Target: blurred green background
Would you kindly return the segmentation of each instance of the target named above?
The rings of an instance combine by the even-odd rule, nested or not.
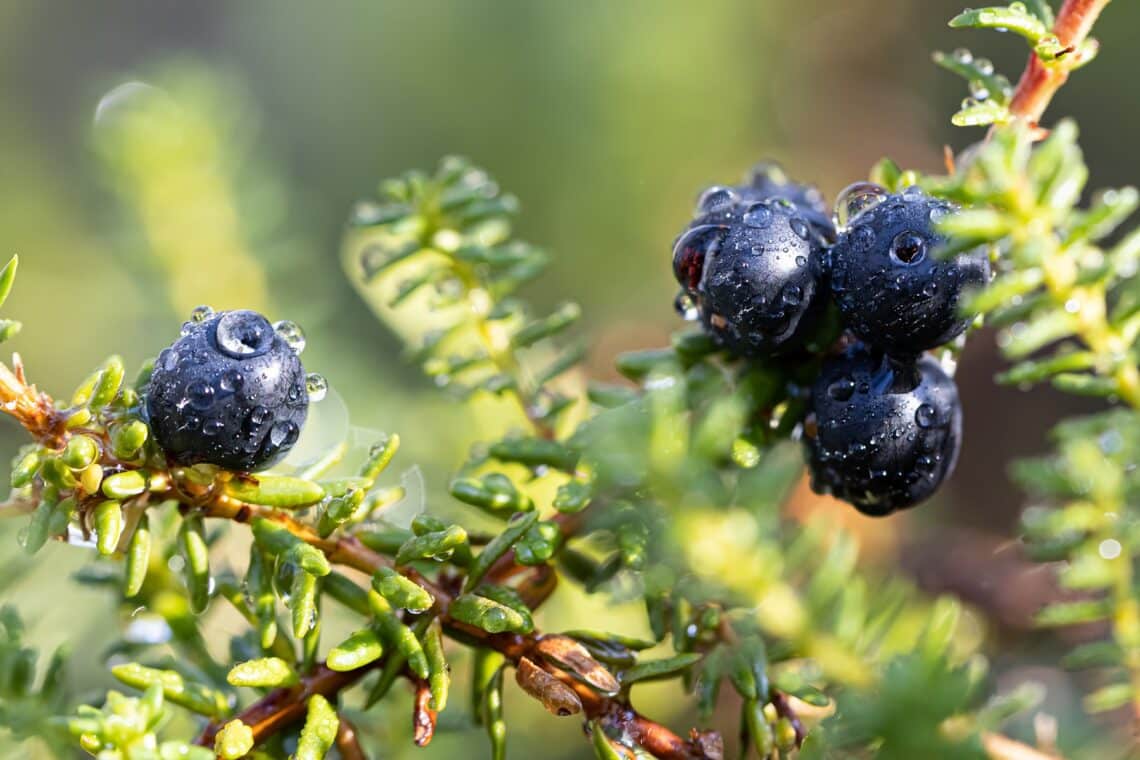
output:
[[[612,357],[621,350],[662,344],[679,323],[673,312],[669,249],[701,187],[735,180],[756,160],[774,156],[797,178],[817,182],[831,196],[885,154],[910,167],[937,172],[945,143],[960,148],[981,134],[952,129],[947,117],[964,93],[959,81],[930,64],[930,50],[978,45],[1013,79],[1025,58],[1020,39],[953,33],[944,22],[962,6],[942,0],[486,0],[225,2],[0,0],[0,255],[21,254],[21,277],[5,314],[27,324],[16,343],[32,379],[49,392],[65,394],[108,353],[119,352],[133,367],[174,338],[191,305],[250,306],[302,323],[309,337],[306,365],[325,374],[350,410],[352,425],[400,432],[406,442],[400,463],[423,470],[429,504],[442,502],[447,472],[470,443],[473,433],[448,422],[456,411],[401,357],[401,349],[351,290],[339,267],[339,234],[353,199],[369,194],[379,179],[457,152],[476,160],[523,200],[519,235],[554,251],[553,269],[529,291],[541,309],[569,297],[583,304],[592,375],[612,379]],[[1081,407],[1048,391],[1024,393],[991,385],[999,362],[986,335],[973,340],[958,371],[966,409],[966,440],[958,473],[935,505],[886,525],[857,523],[882,562],[895,559],[929,589],[956,591],[991,614],[1006,672],[1032,671],[1055,687],[1052,706],[1063,713],[1074,700],[1071,683],[1048,668],[1051,643],[1025,632],[1025,618],[1046,581],[1029,577],[1001,545],[1023,503],[1003,474],[1009,458],[1040,450],[1050,422]],[[1140,21],[1140,4],[1113,3],[1099,32],[1103,53],[1059,96],[1052,113],[1077,116],[1096,187],[1140,178],[1140,155],[1128,148],[1140,125],[1140,101],[1132,97],[1140,52],[1131,39]],[[79,638],[81,651],[98,652],[112,619],[104,597],[70,588],[66,575],[89,558],[84,551],[56,545],[4,597],[24,610],[42,642]],[[439,737],[428,755],[446,758],[460,746],[484,753],[482,739],[463,732]],[[540,740],[568,736],[566,757],[583,754],[574,723],[543,721]],[[152,123],[121,118],[139,94],[163,101]],[[75,676],[81,692],[108,684],[94,656]],[[0,560],[17,557],[16,526],[0,525]],[[0,429],[1,450],[15,452],[20,432],[5,422]],[[525,758],[535,745],[519,738],[511,755]],[[799,494],[797,509],[832,509]],[[403,739],[390,745],[391,756],[410,753]],[[403,728],[404,713],[394,710],[387,722]]]

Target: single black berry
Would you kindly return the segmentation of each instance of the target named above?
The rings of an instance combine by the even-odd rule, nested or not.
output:
[[[962,416],[956,385],[931,357],[924,356],[916,362],[895,360],[862,344],[854,344],[844,354],[826,361],[812,391],[812,413],[808,418],[806,442],[814,490],[841,498],[868,515],[884,515],[916,504],[930,497],[955,466],[960,443]]]
[[[295,325],[286,321],[272,326],[264,316],[252,311],[229,311],[211,315],[199,311],[200,320],[185,323],[182,337],[159,354],[146,391],[146,412],[155,439],[174,464],[208,463],[239,471],[261,470],[281,460],[296,442],[307,415],[309,400],[306,375],[297,353],[304,343]]]
[[[829,279],[832,294],[849,329],[862,340],[896,354],[914,354],[944,344],[964,331],[970,320],[959,312],[964,291],[983,287],[989,278],[989,263],[985,250],[978,249],[941,261],[933,254],[947,240],[935,230],[935,221],[955,211],[951,203],[929,197],[913,188],[901,194],[878,196],[875,204],[855,214],[829,254]]]
[[[714,187],[704,193],[699,201],[698,216],[674,244],[674,273],[682,287],[678,307],[699,319],[712,337],[721,345],[735,353],[748,356],[767,356],[794,345],[812,326],[820,309],[822,241],[807,220],[786,199],[752,200],[732,188]]]

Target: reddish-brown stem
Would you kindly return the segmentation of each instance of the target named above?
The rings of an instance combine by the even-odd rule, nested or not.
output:
[[[362,749],[355,726],[342,714],[339,718],[338,732],[336,739],[336,746],[342,760],[367,760],[367,756]]]
[[[1066,58],[1072,55],[1087,37],[1099,15],[1111,0],[1066,0],[1056,18],[1053,32],[1066,54],[1053,63],[1046,63],[1034,52],[1030,53],[1027,65],[1018,83],[1010,103],[1010,113],[1037,126],[1055,94],[1068,78],[1070,67]]]

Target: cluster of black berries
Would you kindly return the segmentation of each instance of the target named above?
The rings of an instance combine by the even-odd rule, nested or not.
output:
[[[934,224],[955,208],[912,187],[897,195],[869,183],[854,184],[840,197],[834,221],[817,189],[789,181],[777,167],[762,164],[742,187],[713,187],[701,195],[694,220],[674,243],[673,270],[682,288],[676,305],[687,318],[698,319],[718,344],[732,353],[753,358],[800,352],[831,302],[854,340],[843,341],[843,351],[827,359],[813,388],[805,438],[814,489],[846,500],[867,514],[884,515],[926,500],[953,469],[960,444],[961,410],[955,383],[926,352],[962,334],[968,323],[958,312],[964,290],[984,286],[990,273],[985,251],[973,251],[942,261],[932,254],[943,241]]]
[[[325,382],[319,375],[306,375],[298,355],[304,347],[304,336],[294,323],[286,321],[271,324],[264,316],[252,311],[228,311],[215,314],[206,307],[199,307],[190,321],[184,324],[181,338],[159,354],[145,392],[145,412],[154,437],[172,463],[183,465],[207,463],[239,471],[261,470],[282,460],[297,441],[307,415],[310,397],[320,398]]]

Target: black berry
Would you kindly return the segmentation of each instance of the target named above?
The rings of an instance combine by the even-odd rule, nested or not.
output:
[[[933,253],[946,239],[935,231],[934,221],[955,211],[950,203],[930,197],[913,188],[901,194],[887,196],[881,202],[857,214],[839,237],[829,256],[830,289],[849,329],[862,340],[896,354],[914,354],[943,344],[965,331],[969,321],[958,312],[963,292],[986,285],[990,265],[983,249],[961,254],[949,260],[938,260]]]
[[[255,311],[229,311],[185,324],[182,337],[160,353],[146,391],[146,409],[153,436],[174,464],[208,463],[239,471],[261,470],[281,460],[297,440],[308,411],[307,379],[295,347],[287,338],[299,335],[292,323],[278,323],[277,328]]]
[[[820,309],[822,242],[807,220],[787,200],[752,200],[730,187],[713,187],[702,195],[698,208],[698,216],[674,244],[674,272],[683,289],[678,308],[699,318],[711,336],[721,345],[735,353],[753,357],[773,354],[795,344],[810,328]]]
[[[961,409],[956,386],[933,359],[924,356],[916,362],[895,360],[862,344],[855,344],[840,356],[826,362],[812,390],[812,414],[808,418],[806,442],[814,489],[844,499],[868,515],[884,515],[928,499],[954,468],[961,439]]]

